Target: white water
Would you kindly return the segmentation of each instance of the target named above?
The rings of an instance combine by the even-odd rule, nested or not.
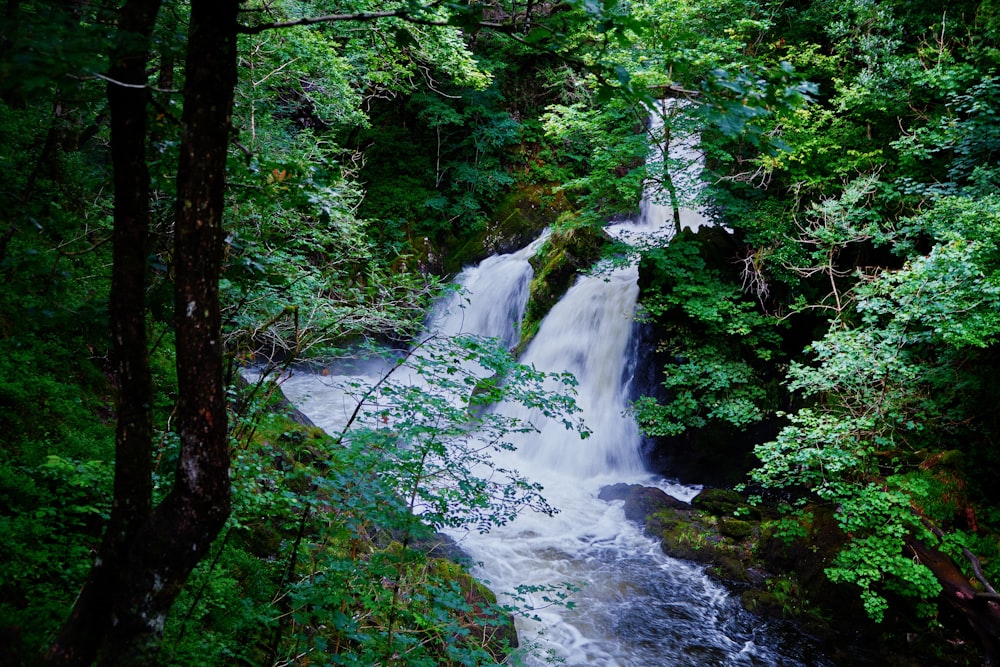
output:
[[[499,465],[514,468],[543,485],[545,498],[561,511],[554,516],[527,513],[489,533],[451,533],[477,566],[474,572],[502,596],[520,585],[579,587],[572,609],[546,604],[541,593],[530,597],[536,619],[517,619],[522,644],[537,649],[523,658],[527,665],[544,664],[547,652],[568,665],[622,666],[787,665],[818,664],[815,658],[802,659],[797,642],[774,632],[749,615],[697,566],[671,559],[634,524],[625,519],[621,502],[603,502],[596,497],[603,485],[619,482],[657,485],[679,498],[689,499],[698,489],[674,485],[645,473],[639,455],[639,432],[633,420],[625,414],[629,378],[623,376],[637,295],[637,268],[631,266],[580,278],[545,319],[521,361],[544,371],[572,372],[578,380],[578,403],[591,436],[585,440],[536,414],[508,406],[500,409],[534,423],[540,433],[520,438],[517,452],[497,454]],[[445,334],[472,333],[498,337],[508,346],[516,341],[532,272],[528,260],[535,248],[528,248],[517,253],[493,257],[463,272],[458,280],[465,290],[440,308],[432,319],[434,328]],[[374,381],[383,370],[377,367],[362,375],[326,376],[298,373],[282,385],[287,397],[320,426],[336,433],[354,409],[356,392],[343,389],[349,381]],[[608,230],[621,237],[639,234],[669,236],[664,226],[672,221],[671,207],[646,198],[640,219]],[[706,222],[698,212],[687,210],[681,220],[692,228]],[[687,142],[685,159],[697,163],[692,142]]]

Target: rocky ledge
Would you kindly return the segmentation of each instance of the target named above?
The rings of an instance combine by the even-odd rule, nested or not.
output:
[[[690,503],[679,500],[657,488],[638,485],[617,484],[602,488],[598,498],[606,501],[623,500],[626,518],[643,523],[647,534],[661,541],[661,548],[667,555],[708,565],[707,573],[715,579],[731,584],[763,586],[768,576],[756,557],[757,547],[761,537],[760,512],[752,507],[736,492],[722,489],[708,489],[695,496]]]
[[[750,505],[742,495],[730,489],[705,489],[688,503],[673,497],[658,488],[617,483],[603,488],[598,497],[606,501],[624,501],[625,517],[644,525],[645,532],[659,541],[665,555],[706,565],[706,573],[738,595],[746,609],[762,616],[791,622],[801,631],[818,640],[835,664],[905,666],[934,664],[963,665],[970,648],[961,640],[951,643],[953,655],[944,658],[934,647],[941,645],[941,638],[904,616],[889,618],[879,625],[868,620],[855,587],[831,582],[824,572],[845,539],[829,509],[810,506],[804,514],[809,520],[793,525],[772,514]]]

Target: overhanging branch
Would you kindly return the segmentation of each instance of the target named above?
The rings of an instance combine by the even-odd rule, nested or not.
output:
[[[246,25],[239,25],[237,31],[242,34],[258,34],[266,31],[315,24],[339,22],[369,22],[386,18],[398,18],[407,22],[419,25],[442,27],[454,25],[447,20],[417,17],[409,11],[404,9],[373,12],[365,12],[307,17],[288,21],[267,23],[252,26]],[[487,22],[476,22],[475,26],[504,32],[511,30],[510,26]]]

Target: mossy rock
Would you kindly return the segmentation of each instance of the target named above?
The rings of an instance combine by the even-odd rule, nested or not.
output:
[[[530,294],[522,329],[522,348],[537,329],[537,325],[573,284],[579,272],[590,269],[601,256],[603,249],[609,240],[604,231],[589,225],[570,226],[554,231],[537,255],[530,260],[535,272],[530,285]]]
[[[274,559],[281,551],[282,546],[289,536],[283,532],[271,521],[262,520],[255,522],[251,522],[245,525],[245,530],[240,532],[243,549],[261,559]]]
[[[452,248],[440,262],[442,272],[457,273],[464,265],[477,262],[493,254],[512,252],[525,246],[540,235],[543,229],[554,224],[559,217],[572,211],[572,206],[561,191],[553,192],[553,188],[544,184],[530,184],[510,191],[496,207],[481,231],[461,241],[455,239],[445,240],[444,246]],[[425,260],[428,266],[435,266],[430,260]],[[424,254],[432,252],[429,247]]]
[[[691,500],[692,507],[716,516],[733,516],[737,511],[750,509],[745,500],[738,492],[727,489],[705,489]]]
[[[715,550],[713,544],[711,532],[705,529],[703,525],[683,522],[678,523],[664,527],[661,537],[661,548],[663,552],[672,557],[702,563],[711,563],[715,557]]]
[[[689,520],[689,516],[687,512],[683,512],[670,508],[666,508],[648,515],[645,520],[644,530],[647,535],[658,538],[662,538],[664,532],[671,530],[679,524]]]
[[[503,662],[509,652],[518,647],[519,642],[513,619],[509,614],[500,613],[495,593],[468,573],[462,566],[448,559],[437,558],[431,560],[429,566],[430,572],[446,582],[453,582],[457,584],[467,606],[466,611],[456,611],[460,625],[469,630],[469,635],[477,645],[482,642],[483,647],[499,662]],[[457,636],[455,641],[468,641]]]
[[[735,540],[744,540],[752,536],[754,532],[754,524],[751,522],[729,517],[721,517],[718,524],[719,531],[723,536],[731,538]]]
[[[710,567],[708,573],[716,578],[726,582],[735,583],[752,583],[754,578],[751,576],[749,563],[738,557],[726,554],[716,553],[712,558]]]
[[[544,228],[553,224],[562,216],[572,211],[573,207],[563,192],[544,184],[529,184],[512,191],[500,203],[491,216],[487,225],[485,246],[493,252],[511,252],[522,247],[535,238]]]
[[[833,583],[826,574],[826,570],[833,565],[834,558],[843,547],[847,538],[841,529],[831,508],[820,506],[808,506],[804,510],[800,527],[804,534],[793,539],[787,539],[780,536],[767,524],[762,529],[759,544],[758,555],[764,567],[770,571],[793,573],[802,596],[838,616],[845,618],[867,618],[856,587],[846,583]]]

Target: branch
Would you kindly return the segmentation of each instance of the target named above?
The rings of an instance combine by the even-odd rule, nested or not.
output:
[[[464,24],[452,22],[446,19],[437,19],[421,18],[404,9],[364,12],[307,17],[286,21],[249,25],[237,25],[237,34],[255,35],[266,31],[301,26],[338,22],[369,22],[387,18],[396,18],[412,24],[437,27],[465,27]],[[589,65],[580,59],[572,57],[540,44],[535,41],[530,41],[517,34],[519,27],[516,23],[502,23],[480,20],[469,23],[475,30],[487,29],[506,36],[522,45],[539,53],[546,54],[568,64],[581,67],[592,74],[601,85],[618,89],[622,88],[608,80],[599,66]],[[678,86],[672,85],[667,89],[675,95],[684,95],[690,98],[696,95],[698,91],[690,91]],[[439,5],[439,2],[435,2],[423,9],[431,9]]]
[[[167,89],[161,88],[147,84],[141,84],[129,83],[118,80],[97,72],[92,72],[87,76],[78,76],[74,75],[70,77],[79,80],[85,80],[88,78],[94,78],[102,80],[116,86],[133,89],[147,89],[162,93],[173,94],[181,93],[182,91],[178,89]]]
[[[967,547],[962,547],[962,554],[969,560],[976,578],[983,586],[988,593],[980,593],[975,597],[983,597],[995,600],[1000,600],[1000,596],[985,577],[979,560]]]
[[[358,417],[361,410],[368,400],[381,386],[387,382],[392,374],[397,370],[419,350],[436,337],[435,335],[430,335],[407,351],[404,356],[397,361],[395,365],[391,368],[358,399],[354,410],[343,427],[339,435],[335,436],[335,440],[338,444],[342,442],[348,431]]]
[[[654,84],[649,86],[650,89],[655,90],[674,97],[678,97],[683,96],[689,98],[699,97],[703,94],[699,91],[686,89],[681,84],[675,83],[671,83],[669,84]]]
[[[335,22],[368,22],[384,18],[399,18],[411,23],[433,26],[446,26],[450,25],[447,21],[439,20],[423,19],[412,16],[406,9],[375,12],[366,12],[347,14],[336,14],[313,17],[305,17],[291,21],[267,23],[253,26],[238,25],[237,33],[253,35],[269,30],[282,29],[296,26]]]

